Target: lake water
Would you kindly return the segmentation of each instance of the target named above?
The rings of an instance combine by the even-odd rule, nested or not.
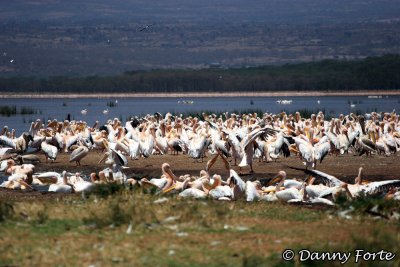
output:
[[[72,120],[84,120],[91,125],[98,119],[103,124],[107,119],[118,118],[124,121],[131,116],[137,116],[149,113],[159,112],[163,114],[167,112],[176,113],[184,113],[206,111],[238,111],[259,110],[266,112],[278,113],[284,110],[291,113],[302,109],[306,109],[315,112],[322,110],[328,115],[337,117],[340,113],[347,114],[351,112],[364,113],[373,111],[382,112],[390,112],[394,109],[399,110],[400,106],[400,96],[383,96],[376,98],[371,98],[367,96],[336,96],[312,97],[308,96],[294,97],[208,97],[184,99],[180,98],[87,98],[73,99],[51,98],[46,99],[18,98],[0,99],[0,106],[16,106],[18,111],[23,107],[28,107],[34,110],[36,114],[9,116],[0,116],[0,127],[6,125],[11,129],[16,129],[18,135],[29,128],[30,122],[37,119],[46,120],[50,119],[65,120],[69,113]],[[292,100],[292,104],[278,104],[276,100]],[[113,108],[106,105],[117,101],[117,103]],[[193,101],[193,104],[182,104],[182,101]],[[88,110],[86,115],[80,114],[83,109]],[[108,108],[108,114],[102,114]]]

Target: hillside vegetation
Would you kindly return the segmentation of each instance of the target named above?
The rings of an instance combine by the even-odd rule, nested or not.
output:
[[[328,90],[363,90],[396,89],[400,88],[400,55],[387,55],[380,57],[372,57],[356,61],[326,60],[318,62],[295,64],[279,66],[266,66],[254,68],[225,69],[213,68],[197,70],[159,70],[126,72],[120,75],[112,76],[98,76],[76,77],[61,76],[45,78],[25,77],[0,78],[0,92],[51,92],[98,93],[125,92],[129,93],[142,92],[209,92],[213,91],[226,92],[238,91],[242,92],[251,91],[277,91],[294,90],[298,91],[315,90],[321,91]]]

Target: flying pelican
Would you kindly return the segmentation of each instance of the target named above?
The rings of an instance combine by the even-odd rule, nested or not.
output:
[[[155,25],[156,24],[150,24],[146,25],[141,28],[140,29],[139,31],[141,32],[147,30],[151,27]]]

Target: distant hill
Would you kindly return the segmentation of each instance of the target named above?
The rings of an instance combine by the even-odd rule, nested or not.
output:
[[[115,75],[124,71],[179,68],[198,69],[216,66],[223,68],[253,67],[263,65],[279,65],[289,63],[318,61],[324,59],[361,59],[366,57],[400,53],[400,5],[397,0],[213,0],[170,0],[166,1],[152,0],[87,0],[83,1],[45,0],[0,1],[0,77],[21,76],[40,76],[45,77],[57,75],[77,76],[96,75]]]
[[[239,92],[272,91],[317,91],[340,90],[400,90],[400,55],[387,55],[382,57],[372,57],[361,60],[350,61],[336,60],[325,60],[317,62],[285,65],[281,66],[265,66],[253,68],[225,69],[218,68],[195,70],[172,70],[132,71],[113,76],[95,76],[77,77],[59,76],[46,78],[34,77],[22,77],[0,78],[0,93],[19,92],[40,93],[44,92],[65,93],[127,93],[150,92]]]

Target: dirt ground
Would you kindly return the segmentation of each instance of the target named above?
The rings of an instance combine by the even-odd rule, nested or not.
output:
[[[347,182],[353,182],[358,173],[359,167],[364,167],[364,180],[374,181],[400,179],[400,157],[398,153],[389,157],[377,155],[370,157],[360,156],[349,155],[335,156],[329,155],[321,164],[317,165],[317,169],[327,173]],[[189,174],[194,175],[198,175],[201,169],[205,169],[206,163],[210,158],[210,154],[204,161],[191,159],[186,155],[180,154],[178,155],[153,155],[148,158],[141,158],[138,160],[130,160],[128,165],[130,168],[126,170],[127,176],[139,178],[145,177],[149,178],[160,177],[162,163],[167,162],[171,165],[173,172],[177,175]],[[289,178],[304,178],[305,174],[299,170],[293,169],[290,167],[301,168],[305,168],[301,161],[297,156],[292,156],[288,158],[281,158],[274,162],[260,162],[256,160],[253,167],[255,172],[254,174],[247,174],[249,170],[248,168],[242,170],[245,175],[241,175],[244,180],[250,180],[259,179],[263,183],[267,183],[278,171],[283,170],[287,172]],[[100,151],[92,151],[81,161],[82,166],[76,167],[74,163],[69,162],[69,154],[64,153],[60,153],[54,163],[45,163],[44,154],[39,153],[42,162],[36,165],[36,172],[51,171],[61,172],[64,170],[75,173],[80,172],[86,176],[92,172],[98,172],[106,167],[102,164],[97,164],[102,155]],[[0,189],[0,197],[3,199],[26,200],[33,199],[49,199],[63,195],[52,193],[28,192],[14,190]],[[210,172],[212,174],[216,173],[222,175],[223,179],[227,178],[229,173],[224,167],[221,158],[216,163],[212,168]],[[239,168],[236,165],[231,167],[239,172]]]

